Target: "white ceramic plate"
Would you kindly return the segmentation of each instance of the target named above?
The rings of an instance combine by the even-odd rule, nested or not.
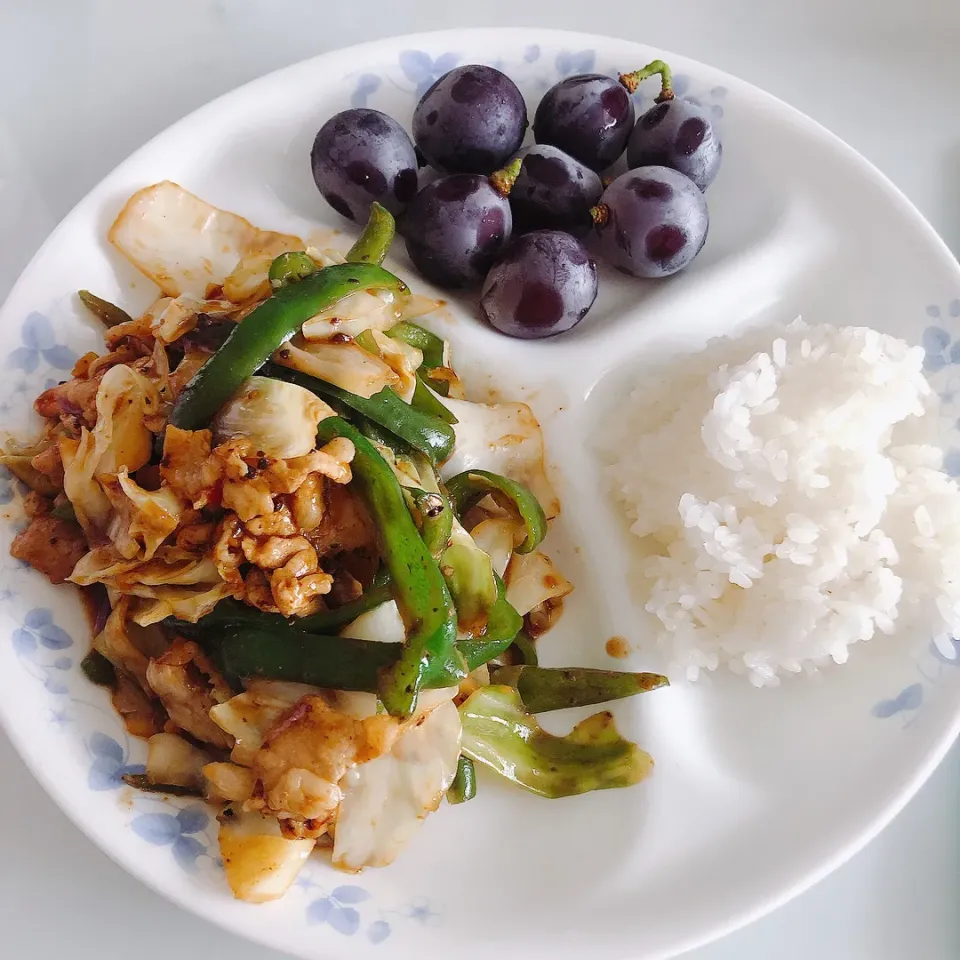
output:
[[[143,759],[143,745],[128,739],[105,698],[77,669],[90,639],[77,599],[7,557],[7,546],[21,518],[17,487],[0,478],[6,520],[0,525],[0,714],[12,739],[40,781],[83,830],[126,869],[169,898],[230,930],[304,958],[373,956],[489,958],[491,950],[526,956],[665,957],[712,939],[781,903],[833,869],[878,831],[918,788],[950,745],[960,725],[960,672],[919,637],[915,646],[878,641],[853,651],[849,666],[759,692],[738,679],[722,675],[639,698],[616,709],[621,728],[656,757],[655,775],[635,788],[549,803],[482,776],[478,799],[465,807],[441,807],[394,866],[355,877],[338,875],[317,858],[282,902],[254,907],[230,899],[217,858],[214,820],[199,802],[171,803],[123,788],[119,776]],[[351,104],[375,106],[408,124],[419,93],[441,72],[467,61],[497,64],[519,82],[532,109],[547,86],[571,72],[630,70],[661,54],[674,66],[678,93],[700,100],[717,117],[725,143],[724,167],[708,194],[712,218],[709,241],[693,268],[666,282],[641,283],[604,271],[598,303],[578,329],[552,342],[526,343],[506,339],[475,323],[471,301],[455,302],[446,328],[475,399],[491,390],[530,402],[543,423],[565,510],[547,545],[577,588],[561,624],[541,644],[545,662],[617,666],[604,652],[607,637],[625,635],[635,647],[630,667],[656,668],[648,624],[625,588],[627,537],[616,511],[604,498],[590,443],[629,385],[630,367],[764,318],[869,324],[927,346],[929,372],[943,397],[954,446],[960,359],[960,269],[939,239],[897,190],[849,148],[807,118],[757,89],[698,63],[621,40],[551,31],[498,29],[428,34],[372,43],[293,66],[243,87],[171,127],[110,174],[59,226],[24,273],[0,314],[0,418],[20,435],[34,426],[29,402],[46,384],[64,378],[77,354],[99,346],[98,331],[71,294],[83,286],[136,309],[152,299],[155,291],[105,244],[106,229],[127,195],[166,177],[263,227],[307,235],[341,224],[311,182],[307,152],[324,119]],[[399,253],[392,268],[423,288]],[[552,727],[567,730],[576,717],[554,716]],[[960,473],[960,448],[948,455],[948,466]]]

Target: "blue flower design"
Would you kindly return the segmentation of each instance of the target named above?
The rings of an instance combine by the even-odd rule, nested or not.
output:
[[[366,934],[369,941],[375,945],[381,943],[391,935],[391,925],[383,919],[372,922],[367,929]]]
[[[596,57],[594,50],[583,50],[578,52],[562,51],[556,56],[555,63],[556,69],[560,77],[564,78],[573,75],[591,72],[594,68]]]
[[[960,363],[960,341],[954,342],[949,331],[937,323],[925,329],[922,338],[922,344],[925,351],[924,370],[929,373],[936,373],[947,365]],[[925,314],[933,320],[943,320],[941,309],[936,303],[927,306]],[[948,305],[947,310],[951,318],[960,318],[960,299],[954,299]]]
[[[59,676],[60,672],[68,670],[73,662],[70,657],[62,656],[56,658],[51,662],[42,663],[38,659],[38,655],[42,650],[59,651],[72,646],[73,640],[65,631],[54,623],[51,612],[46,608],[32,608],[26,615],[21,626],[12,632],[11,641],[15,652],[20,659],[33,665],[33,673],[38,679],[42,677],[47,691],[56,695],[63,695],[68,692],[68,688]]]
[[[0,468],[0,505],[5,505],[11,503],[15,496],[15,482],[11,473],[5,468]]]
[[[124,774],[144,773],[145,769],[144,765],[132,765],[127,763],[128,757],[126,749],[110,736],[96,731],[90,738],[87,745],[93,759],[88,775],[88,786],[94,791],[106,791],[116,789],[124,785],[122,778]]]
[[[63,708],[51,710],[49,715],[50,723],[61,730],[68,726],[72,719],[69,712]]]
[[[423,926],[438,926],[441,921],[441,914],[432,908],[426,899],[421,897],[414,900],[410,903],[404,912],[407,917]]]
[[[892,717],[900,713],[913,711],[919,708],[923,701],[924,691],[921,683],[914,683],[904,688],[896,697],[879,701],[872,709],[873,716],[882,719]]]
[[[135,833],[147,842],[157,846],[170,846],[175,860],[181,868],[188,872],[194,871],[199,857],[207,854],[207,846],[194,835],[204,832],[209,822],[209,815],[200,803],[182,809],[175,815],[164,813],[147,813],[136,816],[131,822],[131,826]]]
[[[530,63],[534,62],[539,59],[541,52],[539,45],[534,44],[527,47],[524,51],[523,58],[525,62]]]
[[[22,346],[14,350],[7,358],[7,365],[31,374],[38,368],[41,358],[49,365],[59,370],[71,370],[76,360],[76,355],[68,347],[57,343],[52,324],[46,316],[37,312],[32,312],[26,318],[21,328],[21,338]]]
[[[360,912],[352,905],[362,903],[370,899],[370,894],[362,887],[350,885],[336,887],[328,896],[312,901],[307,909],[307,921],[311,924],[327,924],[342,935],[349,936],[356,934],[360,926]]]
[[[426,52],[418,50],[408,50],[401,52],[399,58],[399,66],[408,80],[415,84],[415,95],[419,99],[438,78],[452,69],[459,61],[459,54],[452,52],[446,52],[433,59]]]
[[[30,610],[24,618],[22,627],[14,631],[12,641],[15,649],[20,653],[26,653],[37,649],[38,644],[52,650],[63,650],[73,645],[73,638],[54,623],[51,611],[47,608],[36,607]]]
[[[374,74],[364,73],[358,79],[354,92],[351,97],[351,104],[353,108],[365,107],[369,96],[373,94],[380,87],[382,82],[380,77]]]

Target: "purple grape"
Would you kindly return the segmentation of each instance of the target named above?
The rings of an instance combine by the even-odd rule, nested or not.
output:
[[[520,231],[535,229],[562,229],[579,236],[588,232],[592,224],[590,210],[599,200],[604,188],[598,175],[557,148],[546,144],[531,146],[523,155],[521,172],[510,194],[515,230]]]
[[[479,284],[511,235],[512,215],[508,199],[509,185],[498,181],[499,174],[489,177],[473,174],[455,174],[433,181],[417,194],[397,226],[405,239],[407,252],[417,269],[430,281],[444,288],[464,287]]]
[[[585,247],[569,233],[551,230],[538,230],[514,239],[488,274],[482,290],[480,304],[486,318],[497,330],[510,336],[527,339],[538,339],[556,335],[572,328],[586,315],[597,297],[597,270]]]
[[[614,163],[625,149],[635,118],[633,101],[624,87],[616,79],[598,74],[588,74],[570,77],[559,82],[548,90],[537,107],[533,127],[536,142],[555,146],[594,171],[600,171]]]
[[[651,278],[665,277],[687,266],[699,252],[706,239],[709,223],[708,209],[702,193],[692,180],[677,171],[661,166],[649,166],[625,172],[608,186],[594,211],[601,252],[607,261],[622,271],[638,277]]]
[[[713,180],[718,172],[722,156],[722,145],[711,120],[703,109],[689,101],[675,98],[656,104],[640,117],[630,137],[627,149],[627,161],[630,168],[658,165],[670,167],[689,177],[703,191]]]
[[[311,164],[316,185],[329,204],[346,218],[362,223],[366,221],[372,201],[377,201],[396,216],[401,213],[417,192],[417,165],[413,145],[403,128],[392,118],[378,111],[365,108],[345,110],[331,117],[317,133],[311,152]]]
[[[512,80],[496,69],[482,64],[457,67],[440,77],[423,96],[416,108],[413,119],[413,132],[417,147],[430,165],[444,173],[490,174],[502,166],[520,147],[527,124],[526,106],[522,95]]]

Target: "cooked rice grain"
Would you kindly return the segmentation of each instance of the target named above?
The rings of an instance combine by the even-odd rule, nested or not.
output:
[[[941,471],[943,455],[936,443],[937,402],[922,372],[923,350],[865,327],[810,326],[799,320],[787,326],[711,341],[701,354],[683,359],[681,367],[650,378],[634,391],[613,439],[610,473],[647,558],[640,565],[646,608],[659,619],[658,639],[678,671],[693,679],[724,664],[758,686],[779,684],[779,675],[813,670],[831,661],[846,662],[851,644],[872,639],[877,632],[940,638],[960,630],[960,487]]]

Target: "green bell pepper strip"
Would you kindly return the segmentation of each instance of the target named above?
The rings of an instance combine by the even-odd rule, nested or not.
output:
[[[488,612],[486,627],[482,637],[461,640],[456,644],[471,670],[478,666],[500,657],[511,645],[523,626],[523,619],[506,599],[506,588],[501,578],[494,573],[497,590],[497,599]]]
[[[598,704],[650,691],[670,684],[666,676],[650,673],[635,673],[587,668],[548,668],[532,665],[498,667],[491,671],[491,683],[511,686],[518,691],[527,710],[534,714],[547,711]]]
[[[610,712],[598,713],[581,722],[565,737],[554,736],[543,729],[526,708],[517,691],[509,686],[489,685],[476,690],[459,708],[462,725],[462,752],[476,762],[485,764],[504,777],[533,792],[549,798],[559,798],[596,790],[630,786],[642,780],[652,769],[652,759],[636,745],[620,737]]]
[[[520,553],[530,553],[542,542],[547,530],[547,522],[543,509],[534,495],[524,484],[494,473],[482,470],[469,470],[455,476],[444,483],[457,515],[462,517],[468,510],[486,495],[491,495],[499,502],[506,500],[519,515],[525,527],[525,540],[515,549]]]
[[[385,332],[392,338],[397,339],[420,350],[423,356],[423,364],[427,369],[445,366],[445,341],[441,337],[422,327],[409,321],[400,321]]]
[[[121,775],[121,780],[129,786],[142,791],[173,796],[202,796],[202,791],[198,788],[169,784],[160,784],[152,782],[146,774],[128,774]]]
[[[238,323],[222,346],[198,371],[178,398],[168,421],[178,428],[192,430],[203,428],[246,379],[252,375],[281,345],[297,333],[305,321],[357,290],[391,290],[403,294],[408,289],[403,282],[380,267],[372,264],[343,264],[327,267],[298,282],[282,287]]]
[[[366,226],[360,236],[347,253],[345,258],[348,263],[367,263],[380,264],[386,256],[395,236],[395,221],[393,215],[384,207],[374,200],[371,206]]]
[[[457,771],[446,796],[449,803],[456,804],[468,801],[474,798],[476,794],[476,774],[473,761],[461,754],[458,761]]]
[[[92,294],[86,290],[80,290],[77,295],[85,307],[99,319],[104,326],[108,328],[132,321],[132,317],[121,308]]]
[[[382,672],[399,663],[405,645],[336,636],[326,636],[305,632],[278,618],[281,622],[268,625],[253,621],[248,625],[237,623],[220,625],[216,631],[200,632],[200,643],[212,653],[226,676],[233,680],[257,677],[265,679],[304,683],[324,688],[377,693]],[[466,671],[477,669],[495,655],[496,645],[469,641],[454,645],[451,656],[433,659],[424,669],[422,687],[428,689],[456,686]]]
[[[389,575],[381,569],[360,597],[332,610],[325,610],[289,621],[278,614],[264,612],[231,598],[223,599],[207,614],[196,623],[188,623],[172,618],[164,622],[186,636],[194,637],[228,625],[258,627],[266,630],[281,629],[288,625],[301,632],[322,634],[332,632],[351,622],[364,613],[392,599],[393,587]]]
[[[446,341],[430,331],[410,321],[401,321],[386,332],[388,336],[402,341],[420,350],[423,356],[423,373],[417,375],[423,377],[425,383],[441,396],[447,396],[449,392],[449,383],[444,380],[434,380],[431,376],[431,371],[435,368],[447,366]]]
[[[518,660],[520,665],[529,666],[538,666],[538,655],[535,643],[525,631],[521,630],[515,638],[511,647],[511,651]]]
[[[426,382],[422,374],[418,372],[416,376],[415,390],[410,405],[415,409],[432,416],[450,425],[457,424],[458,420],[436,396]]]
[[[434,560],[439,561],[449,543],[453,524],[453,514],[448,499],[441,493],[436,493],[408,487],[408,492],[419,515],[422,523],[421,536],[424,543]]]
[[[457,627],[456,612],[440,569],[423,542],[405,502],[401,488],[390,467],[361,433],[340,417],[331,417],[320,422],[317,437],[324,443],[341,436],[352,441],[356,452],[351,464],[353,479],[372,514],[378,530],[382,558],[394,584],[396,600],[407,631],[407,640],[399,659],[380,672],[379,697],[391,715],[408,716],[413,710],[428,667],[435,661],[448,661],[453,654]]]
[[[404,403],[388,386],[370,398],[363,398],[311,376],[271,363],[264,368],[264,375],[302,386],[328,402],[343,414],[349,415],[349,410],[358,413],[385,429],[413,448],[424,454],[433,465],[441,463],[449,457],[455,444],[455,433],[449,425]]]
[[[113,688],[117,684],[116,671],[112,663],[96,650],[91,650],[82,660],[80,664],[82,670],[88,679],[96,685]]]
[[[307,254],[303,251],[284,252],[274,259],[268,271],[268,278],[273,289],[277,289],[291,283],[297,282],[317,272],[322,268]]]

